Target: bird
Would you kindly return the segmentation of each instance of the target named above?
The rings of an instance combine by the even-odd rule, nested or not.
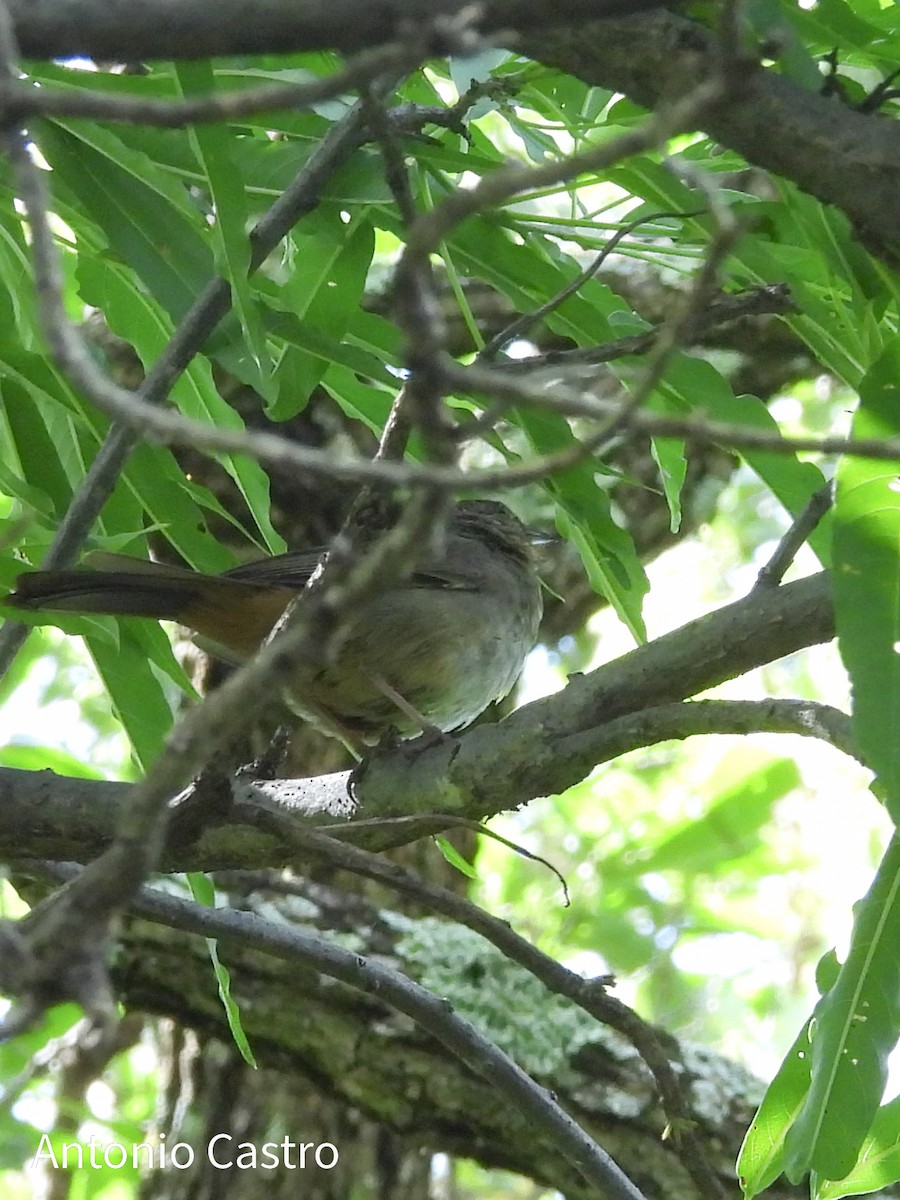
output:
[[[510,693],[537,638],[542,612],[542,592],[533,547],[548,537],[522,523],[505,504],[492,500],[462,500],[453,506],[444,537],[428,550],[410,576],[392,582],[360,606],[331,660],[313,665],[300,662],[283,698],[291,711],[344,741],[358,757],[389,734],[408,738],[428,731],[453,732],[470,725],[490,704]],[[3,605],[12,610],[131,616],[175,621],[193,631],[205,650],[236,665],[252,658],[295,597],[303,591],[326,550],[319,548],[270,556],[214,575],[125,555],[96,552],[79,568],[21,573]]]

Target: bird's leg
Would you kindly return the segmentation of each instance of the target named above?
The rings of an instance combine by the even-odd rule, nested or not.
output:
[[[301,704],[294,705],[288,698],[287,703],[292,712],[319,728],[320,731],[341,741],[357,762],[362,760],[368,748],[366,743],[357,730],[344,723],[330,710],[304,698]]]
[[[395,705],[422,733],[416,740],[416,751],[422,751],[446,741],[455,741],[452,737],[427,720],[414,706],[380,675],[368,673],[367,677],[374,687]]]
[[[403,696],[380,674],[367,673],[367,677],[371,684],[401,712],[409,719],[412,724],[423,732],[440,732]]]

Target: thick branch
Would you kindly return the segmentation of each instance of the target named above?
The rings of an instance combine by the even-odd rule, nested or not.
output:
[[[785,76],[748,63],[731,99],[704,114],[704,130],[750,162],[797,183],[805,192],[844,210],[868,248],[894,263],[900,258],[900,240],[896,219],[896,197],[900,188],[900,124],[880,114],[862,113],[832,98],[804,90]],[[642,105],[651,109],[688,93],[715,69],[717,47],[713,36],[697,24],[667,11],[624,20],[544,32],[538,37],[526,32],[521,49],[543,63],[555,65],[589,83],[621,91]]]
[[[95,0],[8,0],[20,48],[27,57],[59,58],[77,55],[122,62],[160,58],[202,58],[221,55],[295,52],[322,49],[352,51],[421,32],[423,18],[438,28],[443,21],[450,32],[454,19],[477,12],[479,29],[486,31],[532,28],[636,12],[656,6],[657,0],[556,0],[552,6],[528,0],[487,0],[476,7],[467,0],[431,0],[427,6],[419,0],[380,0],[376,3],[353,0],[218,0],[214,6],[205,0]]]
[[[222,0],[214,6],[199,0],[9,0],[21,51],[32,58],[61,57],[82,54],[115,61],[326,49],[354,52],[409,35],[423,20],[419,0],[385,0],[361,4],[353,0],[257,0]],[[895,197],[900,191],[900,126],[879,114],[862,113],[834,99],[809,92],[775,71],[758,69],[749,62],[730,102],[719,105],[704,121],[706,131],[753,163],[794,181],[805,191],[844,210],[867,246],[890,262],[900,260],[900,239],[896,230]],[[618,90],[650,109],[683,95],[714,70],[716,43],[705,28],[670,12],[647,13],[654,0],[563,0],[550,6],[531,0],[486,0],[479,8],[479,28],[541,62],[558,66],[586,82]],[[438,0],[427,7],[433,30],[459,16],[467,0]],[[434,45],[434,52],[458,49],[450,32],[445,46]],[[584,24],[599,17],[625,18]]]
[[[671,706],[750,669],[834,636],[828,576],[823,574],[770,590],[757,592],[685,626],[585,676],[575,676],[560,694],[524,707],[498,725],[486,725],[426,750],[391,749],[373,754],[356,786],[357,819],[348,821],[347,773],[306,781],[249,784],[241,780],[212,798],[200,796],[183,805],[171,827],[163,867],[172,870],[280,865],[296,857],[296,848],[257,827],[259,806],[266,803],[313,820],[370,849],[407,843],[448,824],[441,814],[475,819],[516,807],[537,796],[559,792],[584,777],[598,763],[659,739],[738,728],[733,708],[727,709],[726,725],[712,726],[707,707],[688,705],[682,714]],[[33,773],[0,769],[0,856],[9,859],[29,857],[87,861],[104,848],[129,785],[57,778],[49,772]],[[800,707],[793,715],[777,704],[768,715],[764,705],[755,709],[757,728],[788,729],[847,745],[840,718],[826,710]],[[216,809],[204,816],[204,803]]]

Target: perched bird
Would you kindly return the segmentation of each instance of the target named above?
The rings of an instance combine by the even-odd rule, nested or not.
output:
[[[469,725],[489,704],[510,692],[536,639],[542,612],[541,588],[533,558],[533,544],[547,538],[523,525],[503,503],[476,499],[456,504],[437,552],[429,553],[410,576],[388,587],[361,605],[333,659],[324,665],[301,664],[285,698],[290,708],[345,740],[355,749],[377,742],[389,729],[410,737],[429,727],[448,732]],[[318,549],[281,554],[214,575],[121,555],[94,553],[89,567],[23,573],[4,604],[15,609],[146,617],[176,621],[200,635],[205,648],[226,661],[240,663],[255,653],[296,595],[304,589],[324,551]]]

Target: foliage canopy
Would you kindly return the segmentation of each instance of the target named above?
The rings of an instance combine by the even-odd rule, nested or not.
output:
[[[779,879],[807,868],[808,838],[783,836],[798,795],[810,787],[810,758],[754,736],[761,731],[819,737],[864,766],[891,822],[900,815],[900,488],[900,377],[897,206],[878,224],[874,167],[897,152],[898,9],[869,0],[821,0],[802,7],[751,0],[729,12],[656,13],[598,25],[525,30],[519,43],[457,29],[443,58],[426,35],[386,29],[384,46],[345,61],[325,49],[147,61],[122,69],[72,58],[22,60],[2,45],[12,117],[0,172],[0,584],[9,589],[22,568],[96,549],[171,556],[205,572],[337,532],[360,486],[407,501],[467,492],[510,495],[524,517],[559,530],[548,578],[568,606],[549,601],[543,670],[529,669],[528,687],[548,691],[556,668],[597,670],[539,708],[460,738],[493,766],[466,792],[452,763],[426,758],[415,781],[390,759],[358,779],[359,819],[386,815],[369,797],[386,787],[398,818],[448,812],[469,819],[534,802],[501,828],[563,869],[573,907],[551,920],[541,869],[489,843],[479,854],[478,893],[561,959],[620,974],[638,1009],[673,1032],[726,1040],[726,1024],[802,1025],[749,1128],[737,1169],[746,1196],[807,1178],[817,1200],[881,1189],[900,1180],[900,1109],[882,1098],[899,1027],[900,848],[881,815],[866,817],[866,837],[887,844],[866,896],[856,905],[848,951],[821,957],[813,1014],[770,973],[754,991],[679,969],[677,946],[707,938],[789,939],[826,950],[835,931],[802,929]],[[23,896],[36,897],[24,860],[110,856],[109,840],[78,848],[76,779],[147,777],[142,860],[97,924],[128,908],[160,856],[163,807],[199,770],[225,756],[255,694],[198,722],[195,683],[158,625],[69,616],[51,623],[84,640],[102,695],[69,642],[43,626],[3,625],[1,698],[14,734],[0,755],[5,788],[47,766],[61,778],[52,838],[21,825],[18,844],[0,827],[3,855]],[[541,1081],[572,1089],[588,1017],[558,995],[543,1010],[508,962],[433,918],[397,917],[392,953]],[[750,601],[683,689],[669,677],[647,701],[639,655],[619,666],[621,707],[590,709],[608,677],[596,666],[598,621],[627,648],[747,588],[787,528],[793,531],[757,585],[775,615],[763,626]],[[13,1081],[1,1144],[12,1187],[35,1142],[26,1131],[29,1057],[74,1019],[66,1008],[0,1049],[1,1077]],[[50,954],[42,989],[13,972],[3,985],[24,1005],[71,998],[102,1009],[103,986],[79,993]],[[243,1008],[241,978],[220,946],[215,964],[228,1026],[248,1057],[264,1031]],[[829,569],[829,596],[784,644],[792,593],[780,578],[795,558],[803,573]],[[832,636],[830,602],[852,694],[847,717],[825,703],[841,680],[832,658],[772,661]],[[195,829],[162,860],[188,870],[264,865],[210,849]],[[120,1064],[113,1088],[131,1099],[133,1129],[149,1119],[148,1080]],[[399,394],[408,428],[403,454],[373,461]],[[654,96],[651,67],[667,32],[677,84]],[[523,1162],[522,1173],[580,1196],[577,1174]],[[702,732],[742,738],[722,753],[674,744]],[[720,558],[720,576],[695,589],[696,547]],[[704,704],[690,699],[754,666],[765,669]],[[320,852],[283,842],[268,867]],[[17,926],[39,955],[43,915]],[[51,726],[73,698],[78,720],[63,737]],[[692,1162],[693,1186],[719,1184],[717,1169]],[[786,908],[774,922],[757,901],[773,888]],[[446,1149],[437,1112],[419,1142]],[[216,890],[197,877],[194,901],[215,908]],[[559,1039],[531,1038],[536,1018],[561,1031]],[[89,1194],[103,1196],[123,1178],[110,1170]],[[255,94],[273,84],[293,89],[284,102]],[[813,135],[789,146],[801,116]],[[405,840],[375,832],[369,850]],[[839,790],[860,780],[834,765]],[[843,120],[868,138],[848,145]],[[369,1101],[366,1116],[398,1124]]]

